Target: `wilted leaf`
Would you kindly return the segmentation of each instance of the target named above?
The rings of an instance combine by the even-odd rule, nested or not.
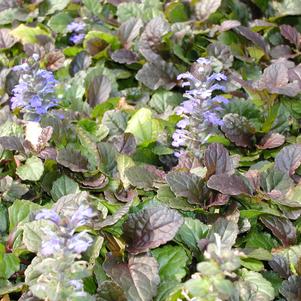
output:
[[[203,21],[207,20],[210,16],[212,14],[217,11],[219,7],[221,4],[221,0],[200,0],[196,5],[196,15],[199,20]]]
[[[260,218],[261,222],[269,229],[270,229],[275,236],[282,242],[284,246],[288,246],[294,244],[296,241],[296,231],[295,227],[291,222],[290,220],[285,218],[274,216],[264,216]]]
[[[75,172],[84,172],[88,170],[88,159],[82,155],[79,151],[77,151],[70,147],[67,148],[63,149],[62,149],[58,151],[57,158],[57,162],[63,166],[66,167]]]
[[[122,288],[126,295],[128,301],[151,301],[156,294],[158,285],[160,281],[159,274],[158,264],[154,258],[146,255],[141,255],[139,256],[130,256],[128,262],[128,263],[119,262],[116,258],[110,256],[104,263],[104,269],[109,276]]]
[[[36,181],[40,179],[43,174],[44,170],[44,166],[42,160],[37,157],[33,156],[26,160],[26,161],[24,165],[19,166],[16,170],[17,175],[23,180]]]
[[[11,48],[18,40],[18,39],[14,37],[14,36],[10,34],[10,30],[6,28],[1,28],[0,31],[0,49],[2,49]]]
[[[277,155],[275,158],[275,167],[280,170],[290,175],[291,176],[294,174],[296,169],[300,166],[301,162],[301,144],[293,144],[282,148],[282,149]]]
[[[92,108],[96,106],[98,104],[105,102],[109,97],[112,88],[111,87],[111,83],[109,79],[105,76],[104,75],[100,75],[100,76],[95,77],[90,84],[90,85],[88,89],[88,100],[89,104]]]
[[[256,146],[260,149],[271,149],[276,148],[280,146],[285,143],[285,136],[282,135],[278,133],[272,133],[265,135],[261,140],[259,145]]]
[[[166,179],[171,189],[176,195],[177,196],[181,197],[185,197],[189,200],[188,201],[194,204],[199,204],[201,200],[204,196],[203,197],[204,184],[203,180],[199,177],[193,174],[186,172],[175,172],[177,171],[168,173]]]
[[[231,159],[227,150],[222,144],[214,143],[208,146],[205,152],[204,159],[204,163],[207,169],[207,178],[214,174],[229,174],[234,173],[234,169],[232,159]]]
[[[253,188],[247,178],[241,175],[237,175],[235,174],[231,175],[225,174],[221,174],[219,175],[215,175],[211,176],[207,183],[207,186],[211,189],[217,190],[223,194],[227,195],[231,195],[233,196],[243,194],[252,195],[253,193]]]
[[[253,143],[253,139],[255,130],[250,124],[248,120],[244,117],[237,114],[229,113],[231,114],[226,114],[223,118],[223,122],[224,122],[221,128],[227,138],[236,145],[238,146],[245,147],[252,147]]]
[[[177,211],[161,205],[155,205],[157,206],[146,207],[136,213],[130,214],[128,219],[123,227],[125,240],[127,244],[127,248],[130,253],[136,254],[148,251],[147,250],[155,248],[173,239],[183,222],[183,218]]]

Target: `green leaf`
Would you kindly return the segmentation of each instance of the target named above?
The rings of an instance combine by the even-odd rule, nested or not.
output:
[[[172,109],[180,103],[182,99],[182,95],[178,93],[169,91],[162,90],[157,92],[153,94],[149,103],[150,106],[159,113],[165,113],[169,111],[171,112]]]
[[[203,180],[199,177],[193,174],[186,172],[171,171],[173,172],[168,173],[166,178],[171,190],[174,192],[177,197],[186,197],[189,203],[194,204],[199,204],[201,199],[203,198],[203,194],[204,184]]]
[[[180,282],[185,276],[187,272],[187,268],[186,267],[188,263],[189,259],[185,251],[182,247],[178,246],[172,246],[168,245],[161,248],[154,249],[151,253],[157,260],[159,264],[159,273],[161,281],[162,282],[175,280]]]
[[[51,222],[47,220],[37,220],[25,224],[22,226],[23,230],[23,242],[28,250],[35,253],[38,253],[41,248],[41,244],[43,240],[49,231],[55,231],[56,227],[53,222]]]
[[[49,15],[54,13],[57,11],[61,11],[69,4],[70,0],[46,0],[42,2],[41,12],[45,14],[45,15]]]
[[[1,278],[8,279],[12,275],[19,270],[19,265],[20,263],[18,257],[11,253],[7,253],[9,254],[3,254],[3,257],[0,256],[0,280]]]
[[[60,12],[51,17],[48,22],[48,25],[54,32],[59,33],[65,33],[67,25],[73,20],[69,13],[65,12]]]
[[[184,223],[179,230],[175,238],[178,241],[183,243],[187,246],[189,250],[192,250],[195,254],[199,254],[200,252],[198,246],[199,239],[200,240],[206,238],[208,231],[208,226],[204,224],[200,221],[199,220],[188,217],[184,219]]]
[[[18,225],[22,222],[24,222],[28,221],[29,215],[42,208],[41,206],[30,201],[26,200],[16,200],[13,204],[13,205],[8,208],[9,218],[9,228],[11,232],[17,225]]]
[[[129,121],[125,132],[132,133],[135,137],[138,145],[142,145],[146,146],[152,142],[156,141],[159,134],[163,129],[160,121],[152,118],[152,111],[146,108],[142,108],[136,112]]]
[[[53,185],[51,191],[52,198],[56,201],[57,200],[61,197],[72,193],[76,193],[79,192],[79,187],[77,183],[76,182],[65,175],[53,182]]]
[[[32,43],[32,44],[37,42],[37,36],[40,35],[49,35],[49,33],[43,29],[42,29],[38,27],[29,27],[23,24],[20,24],[20,25],[11,31],[11,36],[12,34],[15,38],[20,39],[23,44]]]
[[[120,154],[117,158],[117,167],[119,174],[121,180],[123,184],[123,186],[126,190],[129,187],[130,183],[130,182],[126,175],[125,171],[130,167],[134,166],[135,164],[131,157],[123,154]]]
[[[255,272],[246,270],[247,269],[242,269],[242,279],[248,283],[251,287],[253,291],[253,297],[255,298],[254,300],[270,301],[274,300],[275,296],[275,292],[273,287],[271,283],[264,278],[260,273]]]
[[[35,156],[30,157],[32,158],[27,159],[24,165],[19,166],[16,170],[17,175],[23,180],[36,181],[40,179],[43,174],[44,170],[44,166],[42,160]]]

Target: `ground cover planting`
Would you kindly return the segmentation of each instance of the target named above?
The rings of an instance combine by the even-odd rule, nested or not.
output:
[[[300,0],[188,0],[184,1],[136,0],[0,0],[0,301],[221,301],[297,301],[301,300],[301,5]]]

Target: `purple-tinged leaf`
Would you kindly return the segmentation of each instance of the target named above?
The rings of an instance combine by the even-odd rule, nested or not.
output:
[[[106,280],[101,283],[97,291],[97,301],[127,301],[126,297],[122,288],[116,283],[112,281],[108,280]]]
[[[295,171],[301,164],[301,144],[293,144],[282,148],[282,149],[277,155],[275,159],[275,167],[281,171],[285,172],[286,173],[291,176],[295,173]]]
[[[124,133],[124,134],[117,136],[116,136],[112,138],[112,142],[115,146],[118,152],[124,154],[128,155],[132,155],[136,150],[136,141],[134,135],[131,133]]]
[[[276,148],[284,144],[285,142],[285,136],[282,135],[278,133],[272,133],[265,135],[261,140],[259,145],[256,146],[260,149],[271,149]]]
[[[234,173],[234,169],[232,159],[231,159],[227,150],[222,144],[217,143],[213,143],[208,146],[205,152],[204,159],[204,163],[207,169],[207,173],[206,177],[209,178],[211,175],[216,174],[230,174]]]
[[[70,64],[69,71],[70,74],[73,78],[75,74],[80,71],[83,70],[87,69],[90,65],[92,61],[90,56],[84,51],[82,51],[75,56]]]
[[[217,11],[220,6],[222,1],[220,0],[207,0],[203,1],[198,1],[195,8],[196,12],[197,19],[203,22],[204,21],[206,21],[210,16],[212,14]]]
[[[286,279],[291,275],[290,266],[290,264],[287,258],[286,257],[279,254],[274,254],[272,260],[271,260],[268,262],[273,271],[277,273],[281,278]]]
[[[133,41],[139,34],[140,30],[143,26],[143,22],[139,19],[137,18],[132,18],[127,21],[122,23],[117,31],[117,34],[120,40],[120,41],[125,48],[129,48],[131,45]]]
[[[112,215],[107,217],[104,221],[97,223],[97,222],[93,225],[93,229],[98,230],[108,226],[112,226],[113,225],[125,215],[127,214],[133,202],[134,201],[130,201],[119,209]]]
[[[293,275],[288,278],[288,280],[283,281],[283,282],[280,288],[279,287],[279,292],[285,297],[287,301],[297,301],[301,300],[301,288],[300,290],[301,284],[301,277],[299,276]]]
[[[18,39],[14,37],[14,36],[10,34],[10,30],[6,28],[1,28],[0,31],[0,49],[6,49],[11,48],[16,42],[17,44]]]
[[[212,226],[209,231],[208,235],[208,239],[211,240],[215,241],[215,234],[219,234],[221,238],[221,243],[225,246],[229,248],[231,248],[235,243],[239,231],[237,223],[234,222],[225,218],[219,218]]]
[[[75,150],[70,147],[58,151],[57,158],[57,162],[63,166],[68,168],[72,171],[77,172],[86,172],[88,169],[88,159],[81,154],[80,152]]]
[[[17,151],[21,153],[25,153],[25,150],[23,146],[20,138],[15,136],[2,136],[4,137],[0,137],[0,144],[3,148],[3,150],[8,150]]]
[[[58,50],[57,51],[53,51],[47,54],[45,59],[46,63],[46,69],[51,71],[55,71],[63,67],[64,66],[65,58],[64,53]]]
[[[293,181],[288,175],[288,174],[275,168],[274,168],[270,170],[262,173],[260,177],[260,185],[264,192],[266,192],[271,199],[276,199],[283,198],[288,191],[294,186],[294,182]]]
[[[293,75],[295,68],[294,63],[283,58],[280,58],[265,69],[260,79],[253,84],[253,88],[260,90],[268,90],[270,93],[286,95],[292,97],[296,96],[297,94],[301,92],[301,82],[299,78],[296,80],[295,75]]]
[[[109,179],[103,174],[99,174],[94,176],[86,178],[85,178],[82,180],[80,180],[81,185],[86,188],[89,189],[101,189],[105,187],[109,182]]]
[[[123,64],[132,64],[137,62],[138,61],[138,57],[137,54],[130,50],[126,49],[121,49],[114,51],[111,55],[112,60],[113,60],[118,63]]]
[[[177,211],[161,205],[154,206],[146,207],[136,213],[130,214],[128,219],[123,226],[124,237],[127,245],[127,249],[130,253],[135,254],[142,253],[159,246],[173,239],[181,225],[183,224],[183,218]]]
[[[159,60],[155,63],[148,63],[144,64],[142,68],[137,72],[135,78],[142,83],[147,87],[153,90],[155,90],[162,87],[168,90],[172,89],[176,84],[176,77],[177,71],[172,63],[167,63],[163,60],[159,61]]]
[[[294,244],[296,241],[296,230],[294,226],[291,221],[285,218],[274,216],[264,216],[260,218],[261,222],[269,229],[270,229],[275,236],[280,240],[285,247]]]
[[[294,44],[298,49],[300,43],[301,37],[300,33],[297,30],[297,29],[289,25],[284,24],[280,26],[280,29],[281,35],[291,43]]]
[[[138,256],[130,256],[127,263],[119,261],[118,259],[111,256],[105,261],[103,266],[105,271],[123,290],[126,295],[128,301],[151,301],[156,294],[157,290],[157,287],[160,282],[159,271],[159,267],[157,261],[152,257],[145,255]]]
[[[88,90],[88,100],[89,104],[92,108],[96,106],[98,104],[105,102],[109,97],[111,90],[111,83],[109,79],[105,76],[104,75],[100,75],[100,76],[95,77],[90,84]]]
[[[203,180],[197,176],[188,172],[180,172],[174,171],[168,173],[166,177],[167,183],[169,184],[170,188],[175,194],[178,197],[186,197],[191,204],[199,204],[203,196],[204,184]]]
[[[211,176],[207,183],[207,186],[211,189],[217,190],[218,191],[223,194],[227,195],[231,195],[233,196],[242,194],[251,195],[253,194],[253,188],[247,178],[241,175],[237,175],[235,174],[231,175],[225,174],[221,174],[219,175],[215,175]]]
[[[127,178],[131,184],[132,185],[138,188],[143,188],[147,190],[152,188],[153,186],[154,188],[154,183],[161,180],[160,177],[155,170],[151,170],[145,166],[133,166],[131,167],[130,167],[125,170],[125,174]]]
[[[231,114],[226,114],[223,118],[224,123],[221,127],[221,129],[224,133],[227,138],[236,145],[242,147],[251,147],[253,146],[253,142],[255,130],[256,129],[252,128],[248,120],[244,117],[237,114],[229,113]]]
[[[265,41],[261,35],[256,32],[251,31],[248,27],[242,26],[240,26],[235,29],[239,34],[240,34],[252,42],[257,46],[260,47],[268,56],[269,50],[268,45]]]
[[[139,50],[144,57],[149,61],[147,62],[158,64],[158,60],[161,60],[160,51],[160,47],[162,43],[162,37],[170,31],[170,28],[168,22],[160,16],[153,19],[146,25],[145,29],[141,35],[139,42]]]

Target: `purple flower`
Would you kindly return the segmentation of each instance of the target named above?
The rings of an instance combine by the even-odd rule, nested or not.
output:
[[[68,240],[68,244],[67,245],[69,250],[75,253],[80,254],[83,252],[85,252],[91,244],[92,244],[93,240],[86,232],[80,232],[80,233],[73,235],[71,239]]]
[[[20,76],[18,84],[12,89],[14,95],[11,99],[11,109],[21,108],[21,112],[26,113],[27,119],[32,120],[39,120],[41,115],[46,114],[49,109],[57,105],[58,103],[57,99],[54,97],[55,91],[55,87],[57,83],[52,72],[39,68],[39,63],[35,61],[37,54],[34,58],[34,62],[31,61],[30,65],[27,63],[17,66],[13,67],[13,70],[20,72]]]
[[[211,124],[214,125],[219,126],[223,125],[223,120],[214,112],[207,111],[203,113],[203,116],[205,120],[206,121]]]
[[[224,110],[222,104],[226,104],[230,101],[221,95],[215,95],[220,91],[224,92],[226,89],[222,82],[227,80],[227,76],[220,72],[213,72],[210,59],[205,58],[199,58],[196,63],[192,66],[191,71],[180,74],[177,78],[179,80],[183,80],[182,85],[184,87],[189,87],[183,95],[186,100],[181,103],[182,104],[175,109],[176,114],[184,118],[177,123],[177,128],[172,137],[172,147],[181,148],[184,146],[199,151],[199,145],[207,140],[213,131],[217,131],[219,126],[223,124],[222,118],[220,116]],[[175,155],[179,155],[180,151],[178,149]]]
[[[85,38],[85,34],[84,33],[81,33],[77,34],[72,34],[70,38],[70,41],[75,44],[80,44],[83,40]]]
[[[54,234],[50,237],[50,238],[42,242],[41,250],[41,254],[46,257],[49,256],[50,256],[62,250],[62,249],[64,242],[63,238],[60,237]],[[47,232],[46,235],[49,235]]]
[[[70,225],[75,229],[88,223],[91,219],[91,218],[95,216],[95,214],[92,209],[93,208],[87,207],[86,207],[83,205],[81,205],[76,211],[73,215],[70,221]]]
[[[67,30],[67,31],[71,32],[75,32],[78,33],[84,30],[86,25],[84,25],[86,24],[82,22],[78,22],[74,21],[69,24],[68,23]]]
[[[42,209],[41,211],[36,214],[35,218],[36,220],[47,219],[52,221],[56,224],[58,225],[60,222],[60,217],[55,211],[46,209]]]
[[[69,284],[75,288],[77,290],[82,290],[83,288],[83,284],[81,280],[73,280],[75,279],[71,280],[70,279]]]

